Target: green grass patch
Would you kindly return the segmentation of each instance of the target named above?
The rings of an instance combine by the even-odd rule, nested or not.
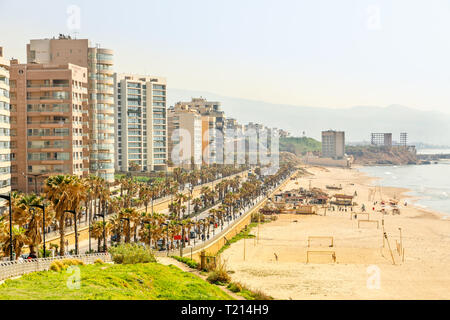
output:
[[[261,291],[259,290],[253,291],[245,287],[245,286],[238,282],[232,282],[228,284],[227,288],[231,291],[243,297],[248,300],[273,300],[273,298],[272,297],[265,294]]]
[[[192,260],[186,257],[172,256],[170,256],[174,259],[185,264],[191,268],[196,269],[200,268],[199,267],[199,263],[194,260]]]
[[[0,287],[0,300],[139,300],[228,300],[233,299],[217,287],[199,278],[172,265],[166,266],[156,263],[147,263],[143,264],[132,264],[124,265],[98,264],[78,266],[80,273],[80,289],[70,289],[67,283],[72,283],[75,274],[74,270],[54,271],[45,271],[25,275],[18,279],[6,280]]]
[[[257,226],[257,223],[250,223],[247,227],[246,231],[245,229],[240,232],[230,239],[228,241],[217,253],[216,255],[220,255],[223,251],[230,247],[230,245],[236,242],[245,238],[247,239],[254,238],[255,238],[255,235],[252,235],[248,233],[252,230],[251,229]]]
[[[312,138],[304,137],[282,137],[279,141],[280,151],[284,151],[293,153],[299,156],[304,155],[308,152],[316,152],[321,151],[321,142],[316,140]]]

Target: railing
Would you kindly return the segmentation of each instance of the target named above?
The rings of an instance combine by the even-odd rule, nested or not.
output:
[[[50,266],[52,262],[57,260],[72,259],[77,259],[82,261],[86,264],[90,264],[94,263],[97,259],[101,259],[105,262],[112,262],[111,255],[108,253],[98,253],[96,254],[88,254],[61,256],[50,258],[45,258],[24,260],[6,261],[0,261],[0,281],[14,277],[20,276],[24,274],[35,272],[49,270]]]
[[[213,236],[208,239],[190,246],[183,249],[183,256],[188,256],[194,252],[197,252],[202,249],[208,247],[212,243],[228,232],[232,227],[240,222],[246,218],[251,213],[265,202],[266,202],[268,198],[276,192],[283,184],[289,180],[293,173],[290,173],[287,178],[273,186],[270,190],[267,190],[266,195],[261,195],[257,198],[253,200],[255,202],[249,206],[244,212],[231,222],[222,230],[216,232]],[[169,249],[169,253],[167,253],[167,250],[158,251],[154,251],[155,256],[161,257],[173,254],[179,252],[179,247],[174,249]]]

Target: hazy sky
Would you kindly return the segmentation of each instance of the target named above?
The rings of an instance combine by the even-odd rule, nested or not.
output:
[[[66,0],[14,1],[0,0],[0,45],[4,45],[5,55],[25,61],[25,46],[29,39],[48,37],[76,32],[78,38],[87,38],[115,51],[116,71],[167,76],[170,87],[213,92],[228,96],[299,105],[330,107],[348,107],[356,105],[380,105],[400,104],[418,108],[448,112],[450,104],[450,0],[389,0],[385,1],[347,0],[314,0],[302,1],[236,0],[218,1],[214,0],[110,1],[91,0],[87,1]],[[67,12],[72,4],[80,9],[80,24],[77,30],[76,16]]]

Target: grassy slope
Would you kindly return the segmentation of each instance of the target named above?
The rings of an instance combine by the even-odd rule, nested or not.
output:
[[[321,143],[313,138],[303,137],[289,137],[285,138],[280,138],[279,144],[280,146],[280,151],[284,151],[293,153],[299,156],[305,154],[306,152],[321,151]]]
[[[113,265],[109,264],[99,265],[89,265],[81,266],[81,289],[69,289],[66,284],[71,275],[65,271],[59,272],[47,271],[29,274],[14,280],[6,280],[4,284],[0,285],[0,300],[8,299],[25,300],[37,299],[52,300],[107,300],[111,299],[118,300],[126,299],[149,300],[188,300],[192,299],[203,300],[226,300],[233,299],[217,287],[189,273],[184,272],[174,266],[166,266],[155,263],[124,265]]]

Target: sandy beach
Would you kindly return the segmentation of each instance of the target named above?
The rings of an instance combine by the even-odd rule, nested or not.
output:
[[[277,299],[450,299],[450,221],[442,219],[442,215],[436,212],[426,211],[413,205],[413,199],[406,195],[407,189],[382,187],[376,190],[373,186],[374,179],[354,169],[306,167],[309,174],[288,183],[284,190],[299,188],[319,187],[331,194],[342,193],[353,195],[356,190],[357,195],[354,200],[358,205],[352,211],[332,211],[321,208],[317,215],[291,215],[281,214],[276,221],[259,226],[259,240],[249,239],[245,240],[245,262],[244,259],[244,240],[235,243],[222,254],[234,281],[238,281],[251,288],[259,289]],[[399,200],[400,215],[393,215],[387,206],[387,214],[382,215],[380,202],[395,198]],[[311,261],[306,264],[307,250],[314,251],[334,251],[336,262],[332,263],[331,254],[321,254],[311,253]],[[309,236],[333,237],[334,247],[327,248],[329,239],[317,240],[313,239],[309,249],[307,245]],[[358,220],[367,220],[367,214],[354,217],[355,213],[361,213],[361,204],[365,204],[370,220],[379,221],[371,223],[360,222],[358,228]],[[326,190],[325,185],[342,185],[343,190]],[[400,243],[400,231],[401,227],[401,240],[404,250],[404,256],[397,251],[397,242]],[[384,229],[388,236],[389,243],[383,243],[382,220],[384,220]],[[253,228],[252,232],[258,235],[258,228]],[[375,194],[369,201],[370,193]]]

